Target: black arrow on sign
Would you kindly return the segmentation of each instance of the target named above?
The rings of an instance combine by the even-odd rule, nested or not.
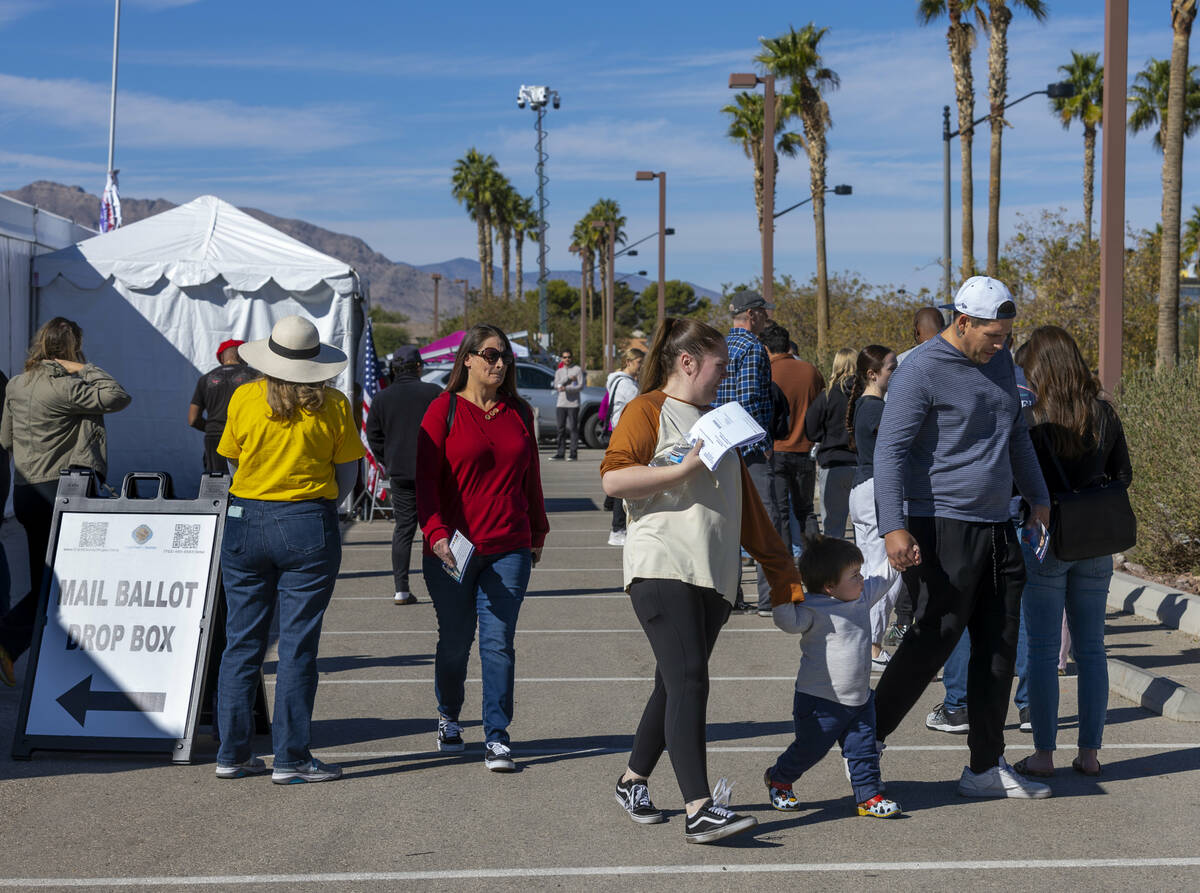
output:
[[[58,698],[58,702],[83,728],[88,711],[114,711],[160,713],[164,711],[166,692],[91,691],[91,684],[93,676],[89,675]]]

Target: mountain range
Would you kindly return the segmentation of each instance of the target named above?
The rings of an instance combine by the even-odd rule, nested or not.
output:
[[[434,264],[416,265],[395,261],[374,250],[360,238],[322,228],[303,220],[279,217],[262,210],[246,207],[241,210],[316,250],[350,264],[369,284],[372,304],[408,315],[413,333],[427,334],[431,325],[434,285],[431,274],[437,272],[443,277],[439,298],[442,308],[454,307],[453,300],[461,294],[459,287],[451,284],[457,279],[466,279],[471,289],[478,289],[481,282],[479,261],[461,257]],[[100,199],[82,188],[41,180],[3,194],[88,226],[94,226],[97,219]],[[127,225],[173,208],[175,204],[164,199],[121,198],[123,222]],[[547,278],[564,280],[574,288],[580,285],[582,277],[580,270],[561,271],[550,270]],[[638,275],[622,276],[618,267],[618,276],[635,291],[641,292],[652,280]],[[523,275],[525,289],[537,288],[537,274],[527,272]],[[719,299],[719,293],[694,285],[698,295]],[[532,250],[526,260],[526,271],[537,263]],[[653,265],[651,258],[641,261],[648,267]],[[497,267],[497,291],[499,287],[499,271]]]

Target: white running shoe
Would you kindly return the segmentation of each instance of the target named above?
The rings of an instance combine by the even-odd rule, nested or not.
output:
[[[610,532],[607,542],[612,546],[624,546],[626,541],[627,531],[623,529],[623,530]]]
[[[972,772],[969,767],[964,767],[957,789],[960,796],[986,798],[1041,799],[1050,797],[1052,792],[1048,785],[1035,782],[1016,773],[1001,756],[998,765],[980,773]]]
[[[871,658],[871,666],[872,672],[882,672],[888,665],[890,661],[890,654],[885,650],[881,650],[880,655]]]

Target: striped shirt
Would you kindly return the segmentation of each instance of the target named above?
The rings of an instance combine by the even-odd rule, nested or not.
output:
[[[1009,502],[1014,484],[1030,504],[1048,506],[1049,499],[1021,408],[1010,353],[1001,350],[985,365],[977,365],[939,335],[919,347],[898,367],[891,380],[874,453],[875,491],[880,536],[905,527],[905,500],[909,516],[950,518],[963,521],[997,523],[1009,520]]]
[[[757,337],[747,330],[734,327],[726,337],[729,359],[725,377],[720,384],[713,407],[737,401],[764,430],[770,432],[773,415],[771,396],[772,377],[770,360],[764,347]],[[740,449],[742,456],[761,451],[773,442],[768,439]]]

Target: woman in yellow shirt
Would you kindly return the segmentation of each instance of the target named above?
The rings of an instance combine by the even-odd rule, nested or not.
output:
[[[227,423],[217,451],[228,459],[233,476],[221,558],[227,607],[226,644],[220,667],[217,714],[220,737],[216,774],[221,779],[266,773],[266,764],[251,752],[256,684],[266,650],[272,605],[278,599],[279,633],[273,724],[273,782],[280,784],[327,781],[341,777],[341,768],[318,761],[310,752],[310,727],[317,683],[316,659],[322,622],[340,564],[341,548],[336,507],[352,489],[363,452],[347,397],[325,384],[348,365],[344,352],[320,343],[315,325],[296,315],[279,320],[269,338],[242,345],[241,357],[266,377],[238,387],[229,403]]]

